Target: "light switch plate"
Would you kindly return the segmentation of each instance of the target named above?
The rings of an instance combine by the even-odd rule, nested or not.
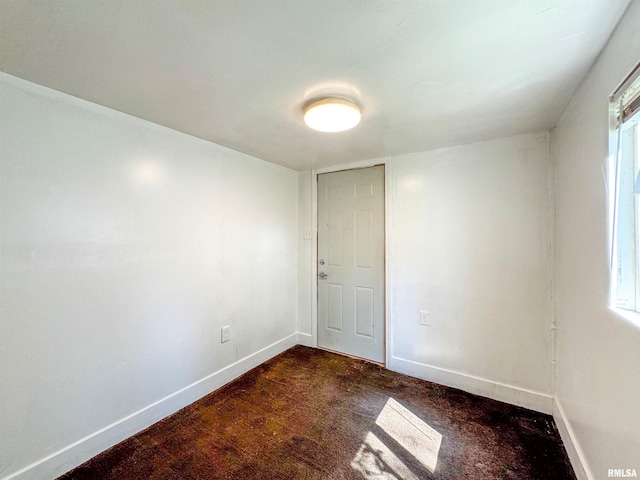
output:
[[[430,326],[430,312],[426,311],[420,311],[420,325],[426,326]]]
[[[225,343],[225,342],[229,341],[230,337],[230,326],[223,326],[221,330],[221,343]]]

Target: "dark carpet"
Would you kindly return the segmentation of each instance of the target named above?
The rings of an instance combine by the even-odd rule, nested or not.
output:
[[[552,417],[392,372],[373,364],[316,349],[297,346],[256,368],[233,382],[99,455],[60,478],[66,480],[102,479],[115,480],[167,479],[185,480],[198,479],[270,480],[287,479],[405,479],[531,479],[550,480],[575,479]]]

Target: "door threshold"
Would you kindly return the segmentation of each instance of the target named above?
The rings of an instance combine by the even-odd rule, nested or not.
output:
[[[343,352],[337,351],[327,348],[318,346],[317,348],[325,351],[343,356],[354,359],[363,361],[374,364],[381,367],[386,368],[386,366],[384,362],[379,362],[369,359],[350,354]]]

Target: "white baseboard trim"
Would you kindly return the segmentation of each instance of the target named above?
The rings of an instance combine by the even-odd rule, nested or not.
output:
[[[478,395],[547,414],[551,414],[553,410],[553,397],[550,395],[510,385],[497,382],[484,378],[432,366],[398,357],[392,356],[387,368],[391,370],[443,385],[455,388]]]
[[[587,466],[584,455],[576,439],[574,432],[558,399],[554,397],[553,408],[553,417],[556,424],[566,451],[577,478],[579,480],[595,480]]]
[[[3,478],[2,480],[33,480],[54,479],[88,460],[98,454],[205,396],[273,357],[296,345],[298,341],[298,333],[294,333],[193,383],[114,423],[101,429],[54,453],[31,464],[26,467]]]
[[[313,347],[313,338],[311,334],[302,333],[298,332],[298,344],[299,344],[304,346]]]

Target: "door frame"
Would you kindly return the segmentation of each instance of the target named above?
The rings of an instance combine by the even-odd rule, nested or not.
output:
[[[390,267],[391,263],[390,233],[391,227],[391,185],[392,173],[391,162],[386,158],[374,159],[311,170],[311,207],[312,219],[311,224],[313,231],[313,243],[311,255],[311,342],[313,347],[318,348],[318,290],[317,285],[318,263],[318,175],[328,173],[379,166],[384,166],[384,218],[385,222],[384,229],[384,333],[384,364],[387,369],[392,358],[392,301],[391,288],[392,284],[391,271]]]

